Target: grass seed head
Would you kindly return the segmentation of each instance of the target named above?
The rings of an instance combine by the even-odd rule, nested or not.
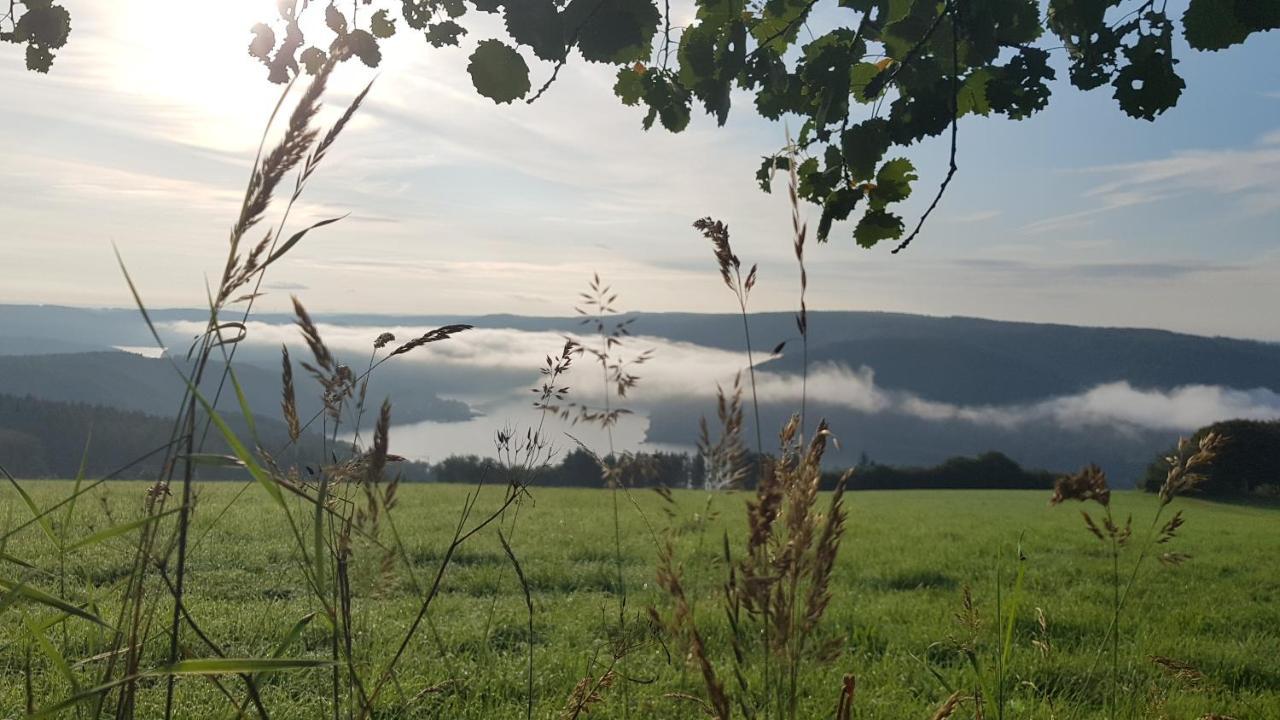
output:
[[[1054,494],[1050,501],[1050,505],[1057,505],[1069,500],[1077,500],[1082,502],[1093,500],[1104,506],[1108,506],[1110,501],[1110,492],[1105,472],[1095,464],[1089,464],[1077,473],[1060,477],[1055,481]]]

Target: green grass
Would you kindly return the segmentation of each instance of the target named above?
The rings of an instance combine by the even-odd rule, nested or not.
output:
[[[986,620],[985,651],[992,658],[998,647],[995,613],[996,569],[1002,568],[1006,603],[1020,543],[1026,565],[1022,610],[1015,624],[1010,670],[1015,681],[1008,718],[1101,718],[1110,662],[1095,658],[1110,615],[1110,561],[1105,547],[1085,531],[1076,505],[1048,508],[1048,492],[904,491],[852,493],[848,528],[835,575],[835,596],[824,626],[844,639],[844,657],[804,673],[805,717],[831,717],[843,673],[858,676],[854,718],[927,718],[948,694],[934,672],[950,682],[963,677],[964,665],[945,641],[962,633],[954,619],[967,584]],[[1176,500],[1189,521],[1172,548],[1194,556],[1178,568],[1149,562],[1123,618],[1120,647],[1125,717],[1158,717],[1157,700],[1169,718],[1197,718],[1211,711],[1240,718],[1280,718],[1280,509]],[[495,533],[488,530],[465,545],[450,568],[429,631],[416,638],[398,676],[397,699],[437,687],[385,717],[523,718],[527,619],[523,595]],[[617,621],[610,495],[597,491],[536,489],[509,538],[533,590],[536,717],[555,718]],[[191,535],[204,541],[190,553],[187,582],[190,613],[228,656],[266,657],[298,619],[317,609],[302,585],[286,523],[259,486],[250,487],[211,530],[210,523],[242,486],[238,482],[201,485]],[[696,517],[707,505],[703,492],[677,492],[679,514],[669,521],[656,494],[639,490],[635,496],[658,531],[673,525],[698,619],[727,678],[727,635],[720,606],[722,532],[739,545],[744,534],[743,494],[716,495],[706,531]],[[0,718],[17,717],[25,708],[23,670],[29,646],[38,708],[70,694],[69,683],[24,630],[23,615],[35,621],[53,615],[30,604],[0,608]],[[383,579],[371,552],[354,572],[359,651],[376,667],[392,650],[420,603],[402,573]],[[420,579],[431,576],[450,537],[467,488],[418,484],[402,487],[395,519]],[[702,694],[698,671],[653,642],[628,658],[630,718],[701,717],[694,705],[663,696],[675,692]],[[68,558],[66,598],[95,599],[108,619],[131,561],[132,539],[122,536]],[[643,617],[648,606],[665,603],[654,585],[655,546],[645,522],[628,502],[623,518],[625,567],[630,613]],[[324,718],[328,671],[312,669],[267,677],[261,695],[273,718]],[[107,501],[116,524],[138,517],[146,484],[117,482],[79,502],[69,536],[83,538],[108,526],[99,496]],[[11,538],[3,552],[41,568],[37,574],[0,560],[0,577],[18,578],[56,595],[58,558],[42,529],[34,525]],[[178,682],[179,717],[227,718],[231,704],[210,681],[192,676]],[[99,630],[76,618],[44,631],[71,663],[95,654]],[[1150,654],[1191,662],[1208,677],[1198,690],[1184,688],[1146,661]],[[328,637],[319,621],[308,626],[291,656],[327,658]],[[1119,518],[1132,512],[1141,528],[1154,510],[1154,497],[1118,492],[1114,500]],[[30,518],[28,509],[11,487],[0,491],[0,521],[11,527]],[[24,482],[37,506],[46,507],[69,493],[69,482]],[[163,702],[164,680],[154,679],[143,696],[137,717],[156,717]],[[1033,647],[1036,606],[1046,612],[1053,652],[1047,659]],[[623,717],[622,694],[616,687],[590,718]],[[165,655],[165,612],[154,623],[156,663]],[[73,670],[82,686],[94,684],[93,662]],[[479,509],[498,505],[501,489],[486,492]],[[195,655],[208,655],[190,631],[184,638]],[[229,677],[222,683],[239,700],[243,687]]]

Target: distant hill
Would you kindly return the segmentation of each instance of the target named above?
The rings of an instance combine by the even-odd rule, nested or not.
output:
[[[1032,401],[1058,395],[1074,394],[1104,383],[1125,381],[1136,387],[1166,389],[1192,384],[1215,385],[1244,389],[1267,388],[1280,392],[1280,344],[1221,338],[1206,338],[1162,331],[1008,323],[952,317],[928,322],[905,321],[876,328],[862,326],[853,338],[811,344],[809,362],[836,362],[856,368],[864,365],[875,369],[877,385],[913,392],[937,401],[970,404],[996,404]],[[784,357],[764,364],[764,368],[798,373],[802,365],[798,348],[792,346]]]
[[[118,471],[121,478],[154,478],[159,471],[164,455],[160,450],[169,442],[174,426],[174,420],[136,412],[81,403],[54,402],[35,398],[0,394],[0,464],[11,474],[24,478],[75,477],[83,457],[86,462],[86,477],[99,477]],[[258,435],[265,447],[278,450],[287,446],[288,436],[284,423],[263,419],[257,421]],[[206,448],[207,452],[225,454],[230,451],[217,431],[212,430]],[[207,466],[200,471],[203,477],[242,477],[244,472]],[[249,438],[246,424],[234,414],[226,413],[226,420],[242,438]],[[301,442],[303,452],[319,453],[319,436],[306,435]],[[280,453],[278,457],[283,464],[303,455],[292,451]]]
[[[887,395],[964,409],[1023,408],[1069,399],[1112,382],[1138,389],[1164,392],[1190,385],[1204,385],[1202,395],[1245,393],[1274,405],[1274,397],[1258,390],[1280,393],[1280,343],[1198,336],[1151,329],[1090,327],[874,312],[812,312],[809,363],[873,369],[876,389]],[[1060,422],[1042,415],[1011,423],[975,422],[958,416],[932,417],[898,402],[880,411],[857,410],[830,398],[810,397],[810,413],[830,419],[845,447],[831,455],[836,464],[851,464],[863,450],[877,461],[899,465],[925,465],[996,449],[1023,465],[1060,471],[1099,461],[1120,485],[1136,480],[1151,457],[1181,433],[1196,430],[1167,422]],[[46,347],[148,346],[147,331],[135,311],[0,305],[0,392],[67,402],[87,402],[160,415],[169,415],[182,388],[166,362],[118,352],[48,353]],[[499,363],[434,362],[391,362],[379,370],[370,391],[372,398],[393,397],[395,422],[466,420],[474,413],[459,397],[482,407],[491,400],[520,398],[537,381],[536,368]],[[580,334],[584,330],[577,317],[379,315],[315,313],[319,323],[373,329],[394,327],[430,328],[461,321],[481,328]],[[637,313],[618,317],[633,320],[632,333],[733,351],[742,349],[741,318],[731,314]],[[715,413],[704,397],[668,397],[652,401],[642,386],[634,401],[649,418],[646,441],[687,447],[697,435],[697,418]],[[246,343],[237,354],[237,370],[255,411],[265,418],[279,418],[278,347]],[[781,356],[763,359],[759,367],[784,375],[801,372],[801,349],[792,312],[755,313],[750,319],[759,359],[779,342],[786,342]],[[202,319],[200,310],[159,310],[152,312],[169,346],[183,352],[191,339],[167,328],[166,322]],[[761,408],[767,436],[771,436],[794,408],[781,402]],[[311,381],[300,372],[299,399],[308,414],[318,408]],[[289,325],[291,316],[263,314],[255,320]],[[27,348],[31,354],[4,355]]]
[[[864,365],[875,369],[877,385],[919,394],[933,400],[970,404],[994,404],[1030,401],[1079,392],[1107,382],[1126,381],[1135,387],[1164,389],[1193,384],[1218,385],[1243,389],[1267,388],[1280,393],[1280,343],[1192,335],[1152,329],[1090,327],[892,313],[843,312],[810,312],[810,363],[837,362],[855,369]],[[629,313],[618,318],[634,318],[633,333],[731,350],[743,348],[741,320],[738,315],[678,313]],[[470,322],[479,327],[581,333],[579,318],[532,317],[493,315],[464,318],[344,315],[326,318],[326,323],[371,325],[386,324],[430,325],[445,322]],[[800,341],[792,312],[754,313],[750,321],[757,352],[765,352],[786,340],[783,356],[760,365],[779,372],[798,372],[801,367]]]
[[[0,356],[0,394],[27,395],[48,400],[99,405],[163,416],[172,415],[186,387],[168,360],[144,357],[121,351],[42,355]],[[399,422],[465,420],[473,415],[465,403],[441,398],[417,385],[406,383],[395,392],[395,416]],[[236,374],[256,415],[272,418],[280,417],[281,383],[278,370],[269,371],[251,364],[236,363]],[[297,380],[299,412],[308,417],[321,409],[310,380],[303,376]],[[223,366],[215,362],[207,373],[202,390],[212,400]],[[224,390],[223,399],[233,399],[229,383]]]
[[[84,478],[155,479],[161,471],[166,446],[176,423],[170,418],[82,403],[66,403],[0,394],[0,466],[16,478],[75,478],[84,460]],[[271,453],[272,460],[282,468],[311,468],[335,451],[316,432],[304,432],[296,443],[290,442],[286,424],[266,418],[256,418],[255,429],[259,446]],[[198,413],[198,431],[204,453],[230,455],[231,450],[215,427],[205,431],[207,417]],[[419,462],[399,461],[390,465],[387,472],[408,481],[429,480],[431,467]],[[197,467],[198,478],[249,480],[243,468],[202,465]],[[254,435],[237,411],[220,414],[241,441],[252,447]],[[348,446],[336,451],[338,457],[346,457]]]
[[[1077,392],[1102,383],[1123,380],[1137,387],[1165,389],[1190,384],[1280,390],[1280,343],[1193,335],[1151,329],[1091,327],[879,312],[810,312],[810,361],[873,367],[881,386],[910,391],[938,401],[993,404],[1031,400]],[[0,355],[34,354],[154,344],[136,311],[129,309],[87,309],[50,306],[0,305]],[[634,313],[621,315],[620,319],[634,318],[633,332],[723,349],[742,348],[741,320],[736,314]],[[478,327],[577,333],[583,328],[576,317],[317,314],[317,320],[327,324],[374,327],[405,326],[431,327],[465,321]],[[758,352],[788,341],[782,357],[763,364],[782,373],[800,370],[799,340],[792,312],[753,313],[751,321]],[[200,310],[161,309],[151,312],[156,323],[204,318]],[[265,313],[254,318],[262,322],[291,323],[292,316]],[[185,349],[190,337],[165,337],[171,347]],[[253,360],[275,372],[275,366],[256,356]]]

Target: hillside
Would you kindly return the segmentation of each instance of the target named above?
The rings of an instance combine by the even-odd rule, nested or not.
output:
[[[952,457],[998,450],[1024,465],[1065,472],[1090,461],[1102,464],[1122,486],[1135,482],[1151,457],[1179,436],[1218,419],[1280,417],[1280,343],[1205,337],[1148,329],[1089,327],[872,312],[812,312],[809,360],[813,367],[871,369],[879,404],[858,405],[858,377],[829,377],[822,394],[809,397],[811,417],[827,417],[843,441],[832,462],[850,465],[863,451],[880,463],[928,466]],[[444,355],[411,355],[378,369],[369,396],[394,398],[396,423],[465,421],[484,411],[473,432],[487,435],[511,419],[501,404],[522,404],[533,384],[549,338],[528,333],[581,334],[579,318],[566,317],[316,314],[345,357],[367,358],[367,344],[382,329],[412,332],[463,321],[489,332],[463,335],[440,348]],[[133,310],[88,310],[62,307],[0,306],[0,348],[34,353],[0,356],[0,392],[64,402],[85,402],[164,416],[170,413],[183,388],[168,362],[120,352],[45,354],[41,349],[71,343],[88,346],[147,345],[144,326]],[[675,343],[648,368],[632,402],[648,424],[638,431],[645,442],[689,449],[698,433],[698,417],[714,415],[714,397],[660,387],[674,378],[697,375],[714,388],[701,363],[709,357],[730,374],[741,349],[741,318],[729,314],[640,313],[620,316],[637,335]],[[279,338],[286,338],[298,361],[307,355],[288,316],[265,314],[256,319],[274,326],[266,337],[239,345],[236,369],[256,414],[279,418]],[[787,341],[781,356],[757,360],[778,386],[801,371],[801,354],[792,313],[774,312],[750,317],[758,351]],[[200,320],[199,310],[157,310],[152,316],[167,344],[182,351],[191,340],[179,322]],[[769,437],[794,409],[793,395],[762,400],[762,421]],[[299,370],[299,402],[307,415],[318,409],[311,380]],[[450,445],[403,449],[419,457],[443,457],[459,451]],[[675,364],[654,375],[661,363]]]
[[[100,477],[112,473],[123,478],[149,478],[157,474],[174,427],[173,419],[84,403],[52,402],[31,397],[0,394],[0,462],[10,474],[20,477],[75,477],[84,458],[86,477]],[[258,419],[256,423],[259,438],[264,447],[280,450],[289,444],[285,424],[268,419]],[[230,451],[215,429],[209,433],[206,452],[225,454]],[[205,466],[200,472],[206,477],[244,477],[240,471]],[[232,413],[227,413],[226,419],[240,437],[249,438],[247,425]],[[319,447],[319,437],[307,434],[301,443],[305,452],[316,452]],[[297,454],[289,450],[279,455],[286,463]]]
[[[810,361],[873,367],[882,386],[915,392],[940,401],[994,403],[1034,399],[1073,392],[1101,383],[1124,380],[1137,387],[1166,388],[1195,383],[1247,389],[1263,387],[1280,392],[1280,343],[1192,335],[1154,329],[1077,326],[879,312],[810,312]],[[80,349],[152,344],[136,311],[125,309],[88,309],[48,306],[0,305],[0,346],[7,355],[47,355],[53,347]],[[736,314],[629,313],[618,318],[634,318],[633,333],[734,351],[742,347],[741,320]],[[465,321],[479,328],[580,333],[579,318],[565,317],[336,314],[316,316],[324,324],[356,327],[433,327]],[[783,372],[797,371],[801,363],[794,317],[789,311],[752,314],[752,331],[760,351],[787,340],[784,356],[763,366]],[[151,313],[170,347],[184,349],[191,338],[166,330],[168,322],[203,319],[198,310],[162,309]],[[292,316],[262,313],[254,319],[273,324],[291,324]],[[255,356],[253,360],[275,373],[275,365]]]
[[[0,356],[0,394],[27,395],[48,400],[97,405],[164,416],[172,413],[186,387],[169,361],[118,351],[86,353]],[[404,382],[396,391],[397,419],[402,422],[463,420],[472,416],[465,403],[440,398],[420,385]],[[279,417],[281,385],[278,367],[268,370],[249,363],[236,363],[236,375],[256,415]],[[308,384],[300,387],[298,396],[299,412],[309,417],[320,409],[319,401]],[[202,389],[210,398],[215,394],[223,366],[215,363],[207,373]],[[222,397],[230,397],[228,384]],[[298,383],[310,383],[303,378]]]

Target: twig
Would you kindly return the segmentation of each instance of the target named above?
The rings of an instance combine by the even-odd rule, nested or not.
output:
[[[958,168],[956,161],[958,125],[958,50],[956,10],[954,4],[948,3],[945,13],[951,15],[953,37],[952,58],[953,62],[952,85],[952,94],[949,165],[948,171],[941,183],[937,193],[929,206],[921,216],[916,226],[907,238],[892,250],[891,254],[896,254],[908,247],[920,232],[925,222],[938,205]]]

